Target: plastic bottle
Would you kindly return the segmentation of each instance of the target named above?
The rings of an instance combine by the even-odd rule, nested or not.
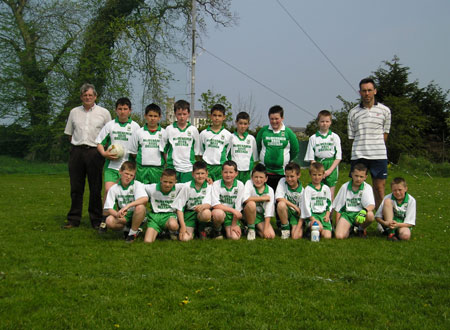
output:
[[[320,240],[320,227],[316,220],[312,225],[311,230],[311,241],[314,242],[319,242]]]

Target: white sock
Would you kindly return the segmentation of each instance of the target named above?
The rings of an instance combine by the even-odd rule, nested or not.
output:
[[[130,236],[131,235],[136,235],[137,233],[138,232],[132,229],[131,228],[128,235]]]

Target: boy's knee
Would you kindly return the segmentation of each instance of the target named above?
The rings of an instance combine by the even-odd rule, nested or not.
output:
[[[176,219],[172,218],[170,218],[167,225],[167,228],[172,231],[175,231],[179,229],[179,225]]]
[[[283,201],[279,201],[281,202],[277,202],[277,210],[283,210],[287,209],[287,204]]]
[[[250,201],[246,203],[244,209],[245,212],[256,212],[256,203],[254,201]]]
[[[204,210],[198,214],[198,220],[202,222],[207,222],[211,221],[212,214],[211,210],[207,209],[208,210]]]

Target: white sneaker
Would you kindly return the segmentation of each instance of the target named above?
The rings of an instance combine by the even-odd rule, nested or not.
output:
[[[256,237],[256,233],[254,229],[249,229],[248,232],[247,236],[247,240],[252,241],[253,239],[254,241]]]
[[[281,239],[289,239],[290,237],[290,230],[281,230]]]
[[[379,222],[377,225],[377,229],[380,233],[384,233],[384,228],[383,227]]]

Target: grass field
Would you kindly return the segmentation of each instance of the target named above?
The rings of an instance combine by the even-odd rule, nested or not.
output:
[[[2,183],[0,194],[0,329],[94,329],[218,329],[241,328],[245,329],[302,328],[313,329],[398,328],[450,329],[449,194],[450,178],[435,177],[408,169],[392,168],[390,178],[402,174],[409,183],[409,191],[418,201],[417,225],[409,242],[390,242],[376,233],[375,226],[369,228],[369,239],[353,238],[344,241],[332,240],[313,243],[305,239],[298,241],[276,239],[272,241],[194,241],[185,243],[160,240],[149,246],[139,241],[130,245],[125,244],[119,233],[110,232],[101,237],[89,227],[89,221],[86,215],[79,229],[61,230],[69,205],[69,180],[64,165],[55,165],[51,171],[44,164],[12,163],[11,159],[1,158],[0,179]],[[302,171],[304,185],[309,180],[306,171]],[[339,185],[347,179],[343,168]]]

